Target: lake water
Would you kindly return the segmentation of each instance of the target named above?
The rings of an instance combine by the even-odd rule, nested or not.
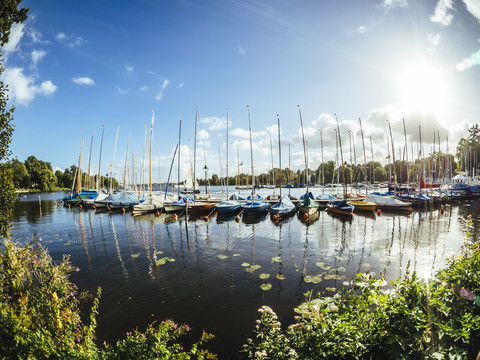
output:
[[[294,315],[293,308],[304,300],[304,293],[311,290],[332,295],[334,289],[340,289],[359,272],[369,271],[379,276],[382,272],[387,280],[404,276],[408,264],[422,276],[428,277],[446,264],[446,259],[459,253],[465,237],[465,218],[471,213],[478,220],[478,201],[447,205],[443,215],[438,208],[425,212],[415,211],[409,215],[383,212],[380,216],[355,214],[352,220],[335,217],[323,211],[307,222],[297,216],[275,223],[268,217],[247,223],[235,220],[219,221],[215,215],[206,220],[187,221],[182,217],[175,222],[171,216],[147,215],[133,218],[130,214],[101,212],[56,206],[66,193],[58,192],[51,194],[24,194],[16,207],[12,233],[14,241],[27,242],[33,235],[41,238],[54,260],[60,260],[64,254],[69,254],[73,264],[82,270],[71,277],[81,290],[95,291],[98,286],[103,288],[97,332],[99,342],[115,340],[134,328],[142,330],[153,321],[159,322],[167,318],[190,325],[197,336],[203,329],[217,336],[207,347],[218,354],[220,359],[235,359],[247,337],[251,336],[258,314],[257,309],[263,305],[272,306],[285,326],[291,323]],[[313,284],[312,277],[320,274],[323,281]],[[265,292],[259,286],[269,283],[273,286]],[[304,193],[302,189],[293,189],[292,193]],[[259,274],[268,274],[269,278],[261,279]],[[321,193],[321,189],[311,189],[315,193]]]

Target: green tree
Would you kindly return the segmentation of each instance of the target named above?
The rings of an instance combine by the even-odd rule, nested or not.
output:
[[[41,190],[46,192],[47,191],[53,191],[56,189],[57,183],[57,179],[52,170],[45,168],[41,170],[40,174],[40,178]]]
[[[12,159],[9,163],[9,167],[12,169],[13,173],[13,180],[16,188],[28,188],[31,184],[31,180],[27,170],[24,163],[15,158],[16,159]]]
[[[6,159],[10,156],[9,145],[11,143],[14,127],[12,123],[13,119],[14,107],[8,109],[7,105],[9,98],[7,93],[9,88],[0,80],[0,236],[7,236],[10,229],[10,221],[13,215],[14,204],[17,199],[13,177],[13,171],[5,163]],[[12,24],[15,23],[22,23],[27,17],[28,9],[18,9],[21,0],[2,0],[0,3],[0,48],[8,42]],[[4,70],[2,64],[2,57],[0,52],[0,76]]]
[[[49,177],[45,177],[45,170],[49,170],[54,176],[51,164],[47,162],[38,159],[33,155],[28,157],[25,163],[26,168],[29,174],[34,188],[41,190],[45,187],[47,187],[50,185],[44,185],[42,180],[49,179]]]

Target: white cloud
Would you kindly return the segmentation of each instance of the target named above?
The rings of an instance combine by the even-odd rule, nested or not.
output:
[[[18,48],[20,41],[24,34],[24,24],[13,23],[12,25],[8,43],[7,43],[2,47],[2,51],[7,58],[10,53],[12,53],[19,50],[18,49]]]
[[[361,34],[365,33],[366,31],[366,27],[362,25],[362,26],[357,27],[356,32],[356,33]]]
[[[198,131],[197,138],[199,140],[208,140],[209,138],[209,133],[205,130],[201,129],[203,130]]]
[[[162,87],[160,91],[155,98],[157,101],[161,101],[163,98],[163,93],[164,91],[170,83],[171,82],[167,79],[165,79],[162,84]]]
[[[226,119],[215,117],[211,116],[213,117],[204,117],[200,119],[200,123],[208,126],[208,129],[212,131],[219,130],[226,128]]]
[[[439,0],[435,8],[434,13],[430,18],[431,22],[437,23],[441,25],[446,26],[450,25],[452,20],[453,16],[449,11],[453,9],[453,1],[451,0]]]
[[[240,46],[237,46],[237,49],[238,53],[242,55],[246,55],[246,49]]]
[[[126,95],[129,91],[129,89],[123,89],[118,86],[116,87],[118,92],[122,95]]]
[[[388,11],[396,7],[404,8],[409,6],[407,0],[383,0],[381,7],[382,7],[387,11]]]
[[[436,33],[436,34],[431,33],[427,35],[428,42],[429,41],[433,46],[437,47],[439,45],[441,37],[440,34]]]
[[[145,92],[149,90],[149,87],[148,86],[144,86],[139,89],[141,92]]]
[[[134,68],[133,66],[127,65],[126,67],[125,65],[125,70],[129,73],[133,72]]]
[[[72,79],[75,84],[84,85],[92,86],[96,84],[95,83],[94,80],[88,77],[77,77]]]
[[[182,81],[178,86],[177,88],[183,88],[184,84]]]
[[[15,67],[13,68],[6,68],[2,75],[2,79],[9,87],[12,101],[26,106],[38,95],[48,96],[53,94],[58,87],[49,80],[45,81],[38,85],[35,84],[35,77],[26,75],[23,73],[24,69]]]
[[[463,0],[464,3],[468,11],[474,16],[478,23],[479,22],[480,24],[480,2],[477,0]]]
[[[42,50],[35,50],[31,52],[31,56],[34,67],[37,63],[45,57],[46,53],[46,51]]]
[[[246,130],[239,128],[238,128],[230,131],[230,133],[231,135],[239,137],[244,139],[248,139],[249,137],[249,132],[250,131]]]
[[[87,42],[83,37],[72,34],[68,35],[62,32],[61,32],[56,35],[55,39],[60,42],[72,48],[81,46]]]

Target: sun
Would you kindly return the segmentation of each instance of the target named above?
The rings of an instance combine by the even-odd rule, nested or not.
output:
[[[441,114],[447,110],[449,100],[448,89],[446,82],[445,72],[439,67],[432,64],[428,64],[424,62],[416,62],[406,67],[398,76],[398,89],[401,105],[411,112],[418,111],[430,113],[437,115]]]

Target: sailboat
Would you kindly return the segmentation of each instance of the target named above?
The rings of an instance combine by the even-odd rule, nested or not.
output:
[[[299,212],[303,214],[304,217],[308,217],[314,214],[318,211],[319,204],[313,199],[313,195],[310,196],[308,188],[308,179],[307,182],[307,188],[306,192],[307,196],[305,196],[301,202],[297,206]],[[303,123],[300,106],[298,104],[299,114],[302,133],[302,138],[304,151],[305,169],[305,175],[308,171],[308,166],[304,134]]]
[[[251,161],[252,185],[251,200],[246,202],[242,204],[243,214],[244,216],[265,214],[270,209],[270,204],[266,202],[255,200],[255,178],[253,168],[254,170],[253,161],[253,150],[251,128],[251,119],[250,110],[247,104],[249,122],[250,145]]]
[[[343,153],[338,118],[336,118],[337,124],[337,131],[338,141],[340,149],[342,169],[343,185],[345,188],[343,191],[344,196],[344,200],[331,201],[327,203],[327,211],[341,215],[352,216],[355,208],[354,206],[346,201],[347,193],[346,188],[345,169],[343,159]]]
[[[149,196],[144,202],[137,204],[133,206],[132,215],[135,216],[155,212],[159,212],[164,208],[164,203],[169,201],[172,202],[176,200],[175,196],[171,194],[153,194],[152,189],[152,149],[153,133],[154,117],[154,113],[152,110],[152,119],[150,133],[150,140],[149,138],[150,145],[149,168],[149,189],[150,191]]]
[[[296,207],[293,203],[288,195],[282,196],[282,187],[280,183],[279,191],[280,191],[279,198],[280,196],[280,201],[270,207],[270,212],[274,221],[282,217],[287,217],[294,214],[296,211]],[[277,114],[278,135],[279,147],[279,169],[281,169],[281,145],[280,126],[280,122]],[[273,161],[272,163],[272,170],[273,168]]]
[[[190,172],[191,177],[189,181],[187,176],[187,181],[192,182],[193,192],[193,202],[188,203],[188,211],[191,217],[196,217],[204,215],[209,215],[215,211],[215,203],[206,201],[201,201],[197,201],[196,196],[197,192],[198,184],[195,177],[196,159],[196,145],[197,125],[197,121],[198,107],[196,108],[195,123],[195,127],[194,150],[194,167],[193,176]],[[205,158],[205,171],[209,170],[208,169],[206,163],[206,155]],[[205,200],[209,198],[206,190],[205,192]],[[190,169],[191,172],[191,166]]]
[[[240,202],[235,199],[237,197],[229,198],[228,191],[228,160],[229,162],[228,155],[228,135],[229,121],[228,110],[227,113],[227,119],[226,148],[226,183],[227,181],[226,188],[226,196],[227,200],[216,204],[215,208],[218,214],[219,215],[236,214],[242,210]],[[232,194],[233,197],[236,194]]]
[[[192,168],[191,165],[188,171],[187,176],[187,177],[184,183],[184,189],[180,191],[183,194],[196,194],[200,193],[199,186],[199,185],[196,179],[194,179]]]

